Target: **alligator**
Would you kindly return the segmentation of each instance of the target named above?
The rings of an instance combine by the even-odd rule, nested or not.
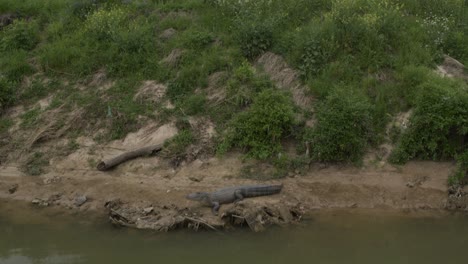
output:
[[[244,199],[245,198],[261,196],[271,195],[279,193],[282,189],[283,185],[252,185],[231,187],[220,189],[214,192],[209,193],[207,192],[198,192],[192,193],[186,196],[187,199],[201,202],[206,206],[212,207],[213,214],[217,215],[219,209],[221,204],[235,203]]]

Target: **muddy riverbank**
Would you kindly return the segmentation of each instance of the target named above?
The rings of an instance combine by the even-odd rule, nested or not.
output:
[[[267,181],[257,181],[239,177],[241,167],[245,166],[236,154],[221,159],[213,158],[205,160],[197,160],[183,165],[176,170],[164,165],[159,157],[147,157],[124,164],[109,172],[101,172],[91,169],[76,170],[55,169],[42,176],[25,176],[15,166],[1,167],[0,172],[0,199],[21,201],[37,207],[53,207],[66,212],[89,212],[102,216],[108,216],[111,222],[124,226],[165,231],[183,228],[197,229],[227,229],[240,226],[249,226],[252,230],[259,231],[270,225],[285,225],[300,221],[303,215],[318,209],[348,208],[353,209],[395,209],[408,211],[421,210],[443,210],[455,208],[448,195],[447,179],[454,169],[454,163],[430,162],[411,162],[403,166],[398,167],[386,164],[369,164],[359,168],[354,167],[314,165],[305,170],[292,173],[287,178]],[[247,199],[237,204],[222,205],[219,216],[214,216],[209,208],[184,198],[188,193],[198,191],[212,191],[223,187],[256,183],[269,184],[283,183],[284,187],[280,194],[270,196]],[[467,207],[464,199],[456,207],[463,210]]]

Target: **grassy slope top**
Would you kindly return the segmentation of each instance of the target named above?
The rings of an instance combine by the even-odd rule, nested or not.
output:
[[[463,0],[354,0],[259,0],[255,1],[177,0],[118,1],[82,0],[2,0],[0,4],[3,24],[10,17],[14,22],[0,30],[0,107],[4,110],[19,103],[30,107],[39,99],[53,95],[49,109],[81,109],[86,124],[75,124],[71,137],[101,128],[98,139],[105,141],[120,138],[152,119],[160,121],[175,120],[182,132],[172,143],[177,154],[198,137],[186,123],[190,116],[206,117],[214,122],[219,133],[215,144],[221,153],[235,147],[241,148],[251,157],[270,160],[281,165],[294,163],[283,152],[281,142],[287,138],[296,142],[298,153],[308,151],[307,160],[324,161],[359,161],[367,149],[384,141],[389,123],[398,113],[414,109],[410,125],[406,130],[394,124],[390,137],[397,146],[390,159],[402,163],[413,158],[436,159],[452,158],[466,151],[468,128],[468,96],[465,82],[437,77],[431,70],[445,53],[468,65],[468,7]],[[301,108],[294,105],[290,94],[281,91],[253,65],[256,59],[267,50],[282,55],[298,72],[309,93],[317,99],[311,107]],[[169,101],[174,107],[146,100],[135,100],[135,95],[145,79],[167,85],[163,100]],[[34,127],[40,120],[41,109],[31,107],[23,116],[22,128]],[[107,90],[93,86],[90,81],[98,71],[114,82]],[[4,116],[0,122],[1,133],[6,134],[13,121]],[[305,119],[315,119],[315,127],[305,126]],[[215,85],[211,85],[214,76],[218,76]],[[213,99],[218,93],[223,95]]]

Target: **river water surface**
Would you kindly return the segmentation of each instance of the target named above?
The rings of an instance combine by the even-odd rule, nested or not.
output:
[[[259,235],[245,231],[224,233],[202,232],[177,232],[164,234],[126,229],[114,228],[103,219],[98,220],[85,217],[72,217],[50,212],[46,214],[29,208],[13,209],[0,202],[0,263],[182,263],[186,264],[235,263],[304,263],[333,264],[337,263],[382,264],[395,264],[468,263],[468,216],[463,214],[438,214],[422,215],[381,212],[377,211],[367,212],[345,211],[323,212],[312,215],[310,220],[300,226],[271,229]]]

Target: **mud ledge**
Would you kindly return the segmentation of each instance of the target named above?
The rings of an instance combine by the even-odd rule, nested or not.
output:
[[[367,165],[361,168],[351,167],[314,165],[302,172],[291,173],[291,177],[279,180],[261,181],[262,185],[283,183],[284,187],[280,194],[248,199],[236,204],[222,205],[219,216],[214,216],[208,208],[184,198],[187,193],[198,191],[211,191],[223,187],[259,183],[259,181],[239,178],[239,172],[243,165],[237,155],[221,159],[213,158],[202,161],[198,160],[182,166],[176,170],[163,166],[158,157],[148,157],[117,168],[109,172],[100,172],[96,170],[61,170],[57,168],[42,176],[25,176],[13,165],[0,167],[0,199],[20,201],[31,204],[36,207],[52,207],[64,212],[75,213],[85,212],[108,218],[111,223],[122,226],[160,231],[168,231],[177,229],[210,230],[226,230],[238,228],[249,228],[254,231],[261,231],[272,225],[288,225],[298,223],[304,215],[317,210],[326,209],[369,209],[378,211],[385,210],[466,210],[468,206],[467,191],[462,189],[449,190],[447,186],[447,178],[455,168],[453,163],[421,162],[411,162],[398,168],[387,164]],[[148,167],[147,164],[159,164],[159,168]]]

